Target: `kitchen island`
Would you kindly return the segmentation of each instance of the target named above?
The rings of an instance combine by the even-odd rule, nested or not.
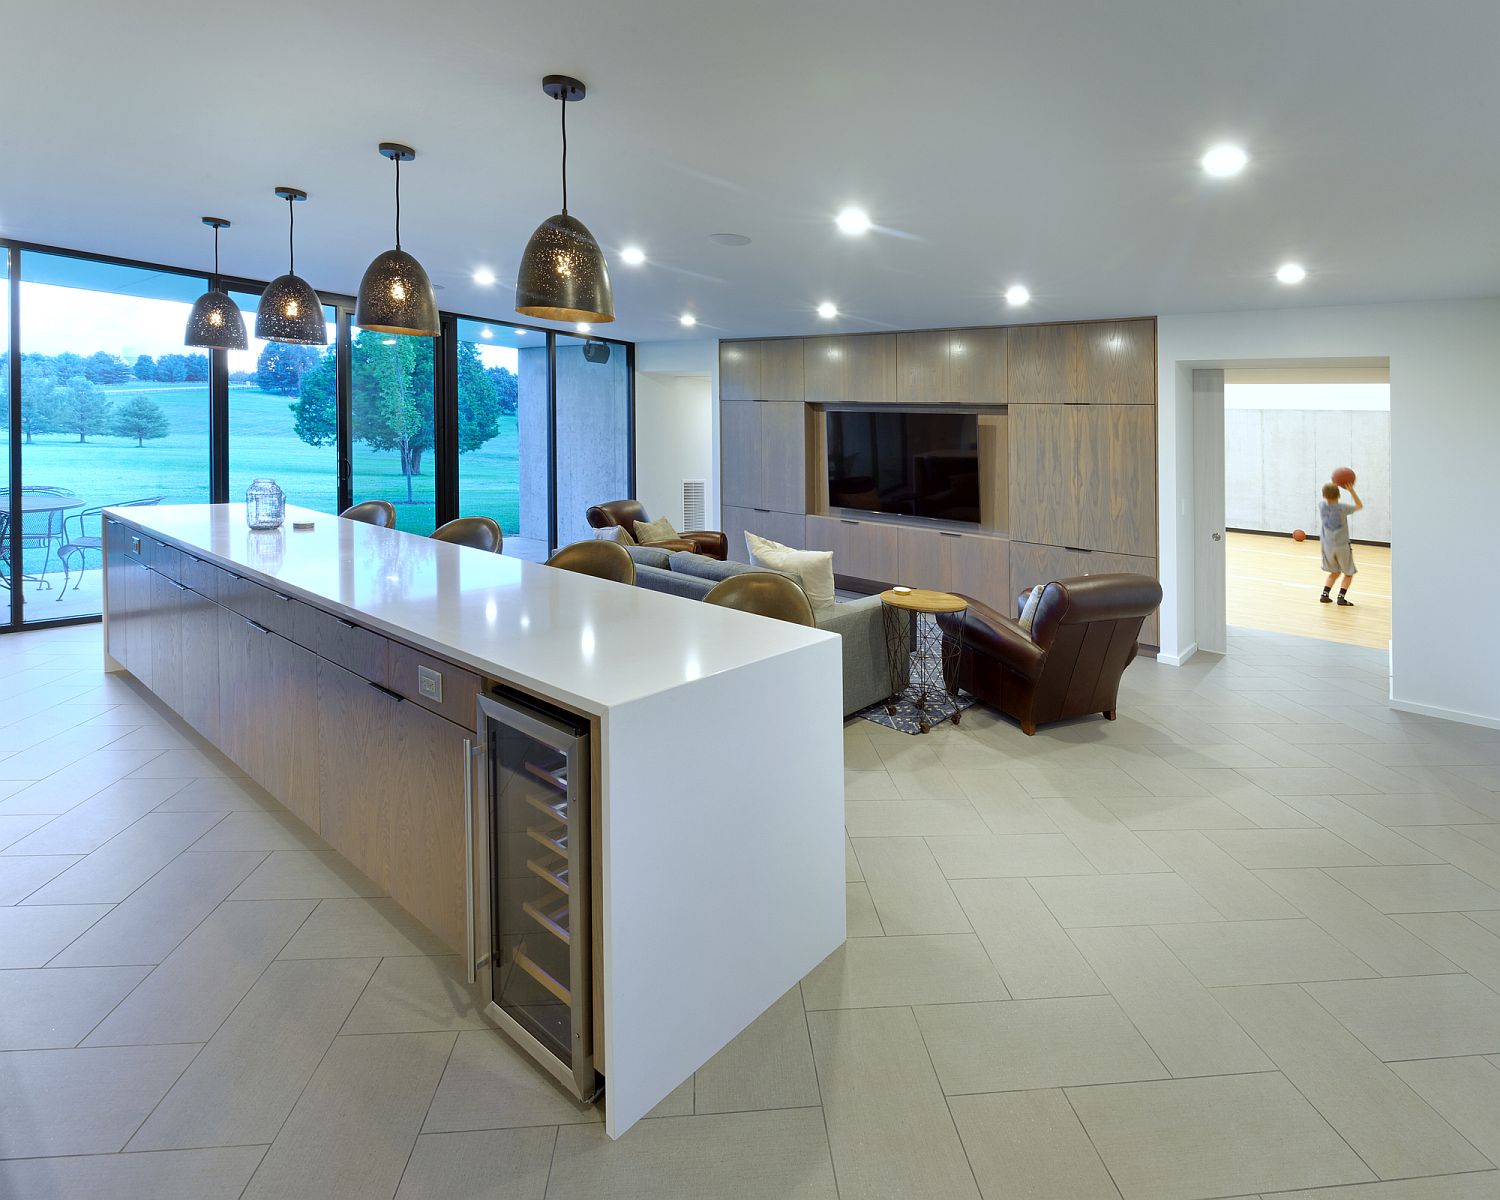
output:
[[[499,966],[499,941],[489,935],[485,870],[487,782],[482,769],[485,701],[532,704],[583,730],[590,819],[574,847],[587,846],[587,909],[572,920],[589,934],[592,1060],[603,1077],[606,1131],[618,1137],[838,946],[845,936],[840,640],[835,635],[291,507],[281,530],[249,531],[239,504],[112,509],[105,511],[105,645],[108,669],[128,672],[460,955],[471,976]],[[567,941],[567,916],[552,931]],[[550,881],[567,893],[567,871]]]

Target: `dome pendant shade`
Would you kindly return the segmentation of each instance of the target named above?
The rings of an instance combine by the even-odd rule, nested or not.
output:
[[[320,299],[311,286],[299,276],[289,273],[272,281],[262,293],[255,324],[255,336],[260,339],[292,344],[327,345],[327,329]]]
[[[194,304],[186,326],[185,345],[193,347],[242,350],[247,349],[247,335],[243,318],[238,307],[225,292],[215,289],[201,296]]]
[[[413,256],[399,248],[381,253],[368,267],[360,283],[354,322],[362,329],[397,335],[425,337],[436,337],[439,332],[438,307],[434,289],[425,270]]]
[[[524,315],[555,321],[603,323],[615,320],[611,282],[604,254],[585,225],[564,211],[546,219],[534,232],[524,250],[518,270],[515,310]]]

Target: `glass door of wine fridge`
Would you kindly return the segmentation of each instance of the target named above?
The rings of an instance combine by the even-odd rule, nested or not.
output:
[[[481,694],[478,703],[482,750],[479,767],[483,782],[473,816],[479,977],[487,1015],[583,1101],[598,1093],[592,1031],[591,869],[589,853],[591,764],[587,721],[542,709],[527,700]]]

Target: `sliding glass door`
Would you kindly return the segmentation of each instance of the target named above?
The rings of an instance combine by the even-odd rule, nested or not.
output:
[[[546,332],[464,319],[457,322],[456,368],[458,461],[458,510],[461,515],[488,515],[500,523],[505,535],[505,553],[541,562],[548,552],[550,431],[548,405]]]
[[[21,432],[21,468],[19,528],[10,530],[8,580],[22,601],[25,622],[99,614],[102,602],[100,509],[105,506],[199,503],[209,500],[209,354],[183,347],[184,330],[192,302],[206,288],[204,278],[23,250],[20,269],[21,374],[18,400]]]
[[[271,477],[282,487],[289,503],[323,512],[336,512],[338,507],[338,402],[336,312],[332,306],[323,307],[328,333],[328,346],[305,346],[263,341],[253,336],[258,295],[230,292],[244,318],[249,336],[248,350],[227,352],[229,501],[240,502],[253,478]]]
[[[434,444],[434,339],[384,334],[352,327],[350,380],[352,459],[352,496],[355,503],[381,498],[395,505],[399,530],[428,535],[437,525]]]

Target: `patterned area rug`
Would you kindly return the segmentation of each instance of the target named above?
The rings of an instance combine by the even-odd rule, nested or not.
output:
[[[919,684],[920,671],[917,656],[913,655],[910,678],[914,681],[896,699],[893,706],[886,699],[858,712],[856,716],[907,734],[918,735],[945,720],[950,720],[955,713],[961,713],[976,704],[974,697],[961,690],[955,695],[948,693],[941,683],[941,676],[929,679],[924,706],[919,709],[915,700],[923,694]]]

